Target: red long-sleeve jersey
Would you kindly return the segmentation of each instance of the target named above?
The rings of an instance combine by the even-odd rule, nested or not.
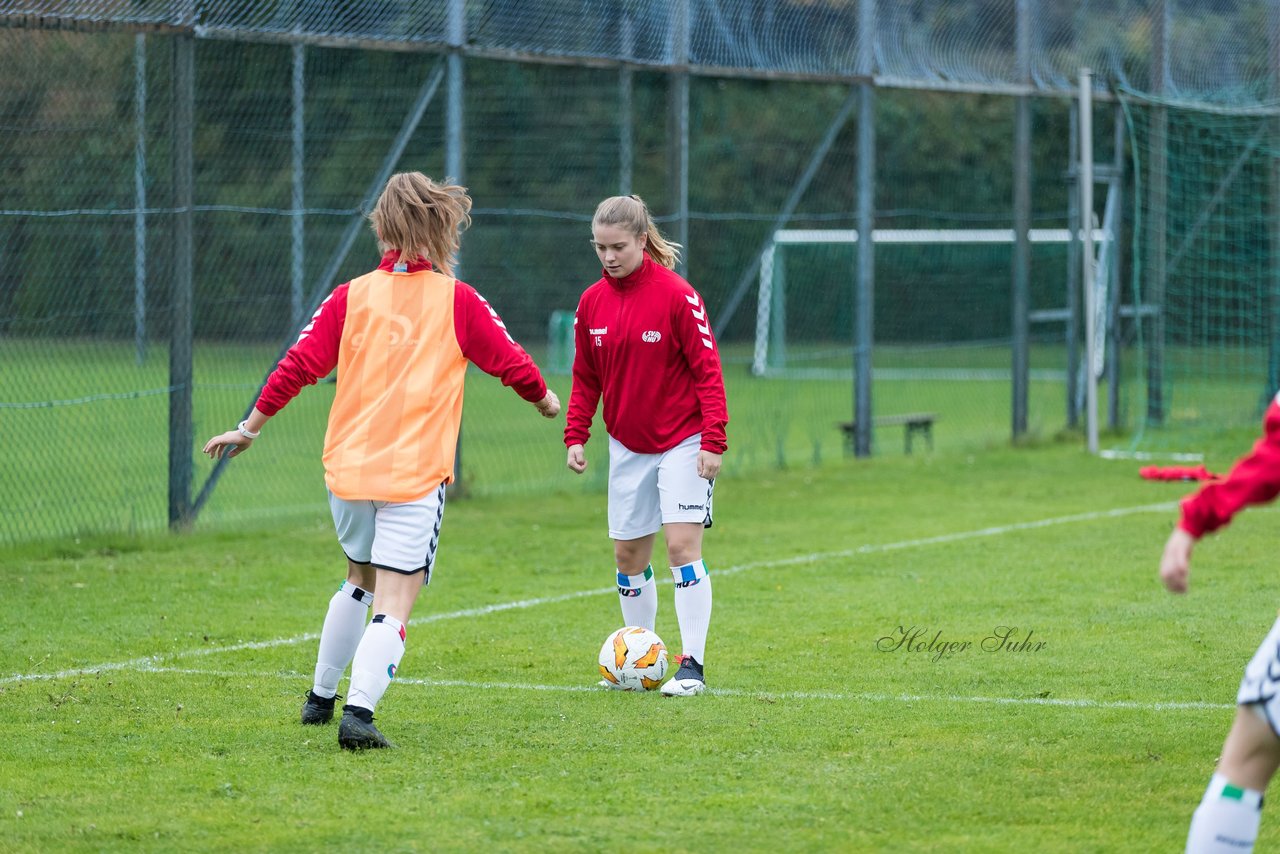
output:
[[[484,371],[499,378],[526,400],[535,402],[546,396],[547,388],[540,372],[532,359],[508,333],[499,315],[473,287],[456,280],[454,296],[454,331],[463,356]],[[257,402],[257,408],[266,415],[274,415],[299,393],[303,386],[313,384],[330,373],[338,364],[340,344],[346,317],[348,282],[336,288],[323,303],[269,377]],[[378,269],[392,271],[399,253],[390,250],[383,257]],[[420,259],[408,265],[408,273],[431,268],[429,261]]]
[[[572,390],[566,416],[565,445],[586,444],[600,397],[604,397],[603,418],[607,433],[634,453],[662,453],[701,432],[701,449],[719,454],[726,450],[725,427],[728,417],[720,359],[704,301],[688,282],[645,255],[642,264],[628,276],[617,280],[606,274],[583,293],[575,317],[575,353]]]
[[[1280,395],[1269,407],[1264,417],[1264,433],[1249,454],[1239,460],[1224,479],[1210,482],[1182,502],[1180,527],[1197,538],[1226,525],[1234,515],[1246,506],[1267,503],[1280,494]]]

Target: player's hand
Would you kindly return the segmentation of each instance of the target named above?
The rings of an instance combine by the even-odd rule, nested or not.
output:
[[[1161,580],[1169,591],[1175,593],[1185,593],[1188,588],[1189,564],[1196,538],[1178,526],[1171,534],[1165,546],[1161,560],[1159,572]]]
[[[214,459],[237,456],[250,447],[253,440],[245,436],[237,430],[232,430],[214,437],[207,442],[203,448],[202,453]]]
[[[568,447],[567,452],[567,465],[569,469],[579,474],[583,473],[587,467],[587,462],[583,445],[579,444],[575,444]]]
[[[540,414],[547,418],[554,418],[560,412],[560,403],[556,394],[548,388],[546,396],[534,404]]]
[[[700,450],[698,460],[698,473],[699,477],[709,480],[713,480],[719,473],[722,461],[722,455],[704,450]]]

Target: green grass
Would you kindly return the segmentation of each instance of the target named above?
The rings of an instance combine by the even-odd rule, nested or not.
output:
[[[1255,510],[1197,549],[1190,596],[1171,598],[1154,577],[1158,554],[1186,485],[1140,481],[1135,464],[1093,460],[1072,446],[901,456],[721,479],[707,548],[716,601],[707,661],[712,692],[688,701],[594,690],[594,652],[619,620],[601,495],[554,492],[531,498],[492,496],[451,503],[445,518],[437,577],[419,603],[399,673],[377,712],[397,750],[359,756],[339,751],[334,728],[302,729],[296,722],[326,601],[342,575],[342,558],[326,519],[313,515],[267,529],[261,519],[181,537],[86,538],[6,549],[8,619],[0,622],[0,724],[9,735],[0,757],[0,834],[11,850],[766,851],[1055,851],[1178,850],[1230,721],[1239,673],[1275,616],[1274,518]],[[912,626],[974,644],[1006,625],[1047,644],[1040,651],[985,652],[976,646],[949,656],[877,649],[877,640]],[[679,649],[669,583],[660,587],[659,634]],[[1280,844],[1280,825],[1265,816],[1258,850]],[[1243,446],[1223,443],[1208,463],[1220,468]],[[1099,511],[1167,505],[1108,517]]]

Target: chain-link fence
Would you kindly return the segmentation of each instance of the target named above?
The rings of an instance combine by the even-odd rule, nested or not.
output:
[[[1033,245],[1023,286],[1032,322],[1019,340],[1014,241],[975,243],[963,233],[1014,226],[1021,181],[1030,228],[1066,231],[1072,200],[1072,85],[1080,65],[1093,65],[1112,85],[1223,109],[1264,105],[1272,86],[1270,3],[1237,3],[925,2],[742,0],[387,3],[0,2],[0,363],[0,542],[92,532],[157,528],[173,522],[230,523],[322,507],[319,452],[332,386],[304,390],[247,457],[218,471],[195,453],[199,441],[236,423],[318,299],[378,259],[361,211],[391,170],[459,176],[476,201],[459,273],[489,299],[540,364],[564,366],[553,329],[600,270],[587,241],[594,203],[619,191],[643,194],[669,234],[686,244],[686,273],[716,316],[731,408],[729,473],[841,458],[855,407],[860,243],[816,244],[788,255],[782,329],[798,371],[768,378],[752,371],[759,325],[759,261],[779,228],[827,233],[873,227],[914,235],[895,244],[875,237],[872,372],[877,414],[933,412],[937,447],[966,448],[1059,429],[1072,417],[1071,249],[1066,239]],[[477,495],[581,488],[564,470],[559,433],[493,380],[468,380],[461,479]],[[1098,160],[1110,161],[1117,111],[1108,102],[1097,109]],[[899,452],[899,427],[876,432],[877,450]],[[1026,382],[1021,427],[1015,391],[1020,346]],[[1019,110],[1025,107],[1031,134],[1019,145]],[[551,385],[566,399],[568,375],[550,374]],[[585,486],[599,488],[602,465]]]

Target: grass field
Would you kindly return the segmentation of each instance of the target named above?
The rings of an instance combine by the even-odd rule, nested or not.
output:
[[[1179,850],[1229,723],[1240,671],[1275,617],[1274,514],[1255,510],[1198,548],[1188,597],[1165,594],[1154,573],[1184,485],[1140,481],[1135,464],[1093,460],[1071,445],[877,458],[719,481],[716,525],[706,541],[716,602],[707,662],[710,693],[687,701],[595,689],[594,653],[619,619],[601,496],[552,492],[533,498],[494,496],[453,503],[446,514],[436,580],[420,601],[399,673],[377,712],[397,750],[352,756],[337,749],[335,728],[303,729],[295,721],[310,675],[322,610],[341,577],[341,557],[326,519],[314,515],[266,530],[262,521],[179,537],[90,538],[6,548],[8,618],[0,622],[0,725],[9,734],[0,757],[0,834],[9,850],[460,851],[1060,851]],[[659,634],[679,650],[669,582],[660,588]],[[1225,437],[1206,462],[1219,470],[1251,439],[1247,432]],[[1280,845],[1280,823],[1265,814],[1258,850]],[[1026,648],[982,649],[1005,626]],[[915,629],[934,651],[894,644]],[[970,643],[938,656],[938,642]]]

